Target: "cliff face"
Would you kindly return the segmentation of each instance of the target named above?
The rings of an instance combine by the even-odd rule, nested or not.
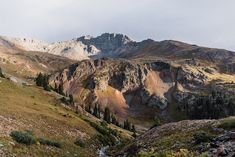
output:
[[[74,64],[60,72],[57,73],[50,78],[50,84],[54,87],[58,87],[62,85],[65,93],[74,95],[80,105],[93,105],[96,103],[100,104],[102,107],[109,106],[113,112],[123,118],[131,115],[134,116],[147,116],[143,114],[148,113],[147,117],[155,117],[158,113],[168,108],[168,104],[172,102],[174,98],[173,96],[176,90],[176,86],[180,86],[182,90],[190,84],[194,84],[198,83],[191,78],[198,78],[200,75],[191,76],[191,73],[180,67],[175,67],[168,63],[160,61],[150,62],[146,62],[131,61],[120,59],[104,59],[87,60]]]
[[[103,107],[107,106],[116,114],[121,118],[136,117],[143,120],[147,118],[151,120],[158,118],[165,119],[168,121],[174,120],[175,112],[187,112],[182,105],[186,102],[196,102],[199,95],[209,93],[212,84],[219,81],[226,82],[230,82],[235,79],[233,75],[223,74],[219,73],[215,68],[203,65],[197,60],[189,60],[181,61],[177,63],[164,61],[147,61],[135,60],[115,59],[101,58],[103,59],[87,60],[76,63],[63,70],[51,76],[50,83],[52,87],[56,87],[63,86],[65,93],[74,95],[79,105],[93,105],[97,103]],[[217,89],[219,85],[215,85]]]
[[[108,106],[113,109],[114,112],[124,116],[133,108],[143,105],[154,107],[158,109],[166,109],[168,100],[165,95],[174,85],[175,68],[171,69],[170,65],[162,62],[144,63],[140,63],[132,61],[123,60],[101,59],[95,60],[87,60],[72,65],[68,68],[52,76],[50,80],[51,85],[55,87],[56,86],[63,85],[65,92],[75,95],[79,102],[86,105],[98,103],[104,106]]]

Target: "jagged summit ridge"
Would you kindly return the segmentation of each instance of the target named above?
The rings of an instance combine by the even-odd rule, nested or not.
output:
[[[133,42],[134,41],[127,36],[122,34],[110,33],[105,33],[101,35],[96,37],[89,36],[91,35],[84,36],[70,40],[51,43],[51,44],[40,41],[34,39],[26,38],[17,38],[5,37],[1,37],[2,42],[0,43],[8,43],[18,48],[28,51],[34,51],[47,52],[56,55],[67,57],[71,59],[80,60],[87,59],[91,56],[111,56],[115,54],[117,49],[131,42]]]
[[[47,52],[47,48],[49,44],[45,42],[35,39],[31,38],[19,38],[3,36],[0,36],[0,43],[2,46],[6,46],[8,47],[10,46],[15,47],[28,51],[34,51]]]
[[[229,67],[233,67],[235,60],[235,54],[234,52],[221,49],[202,47],[196,45],[188,44],[183,42],[171,40],[159,41],[155,41],[151,39],[144,40],[139,42],[133,40],[127,36],[122,34],[110,33],[105,33],[101,35],[96,37],[94,37],[89,35],[76,38],[70,40],[51,43],[47,43],[40,41],[32,39],[26,38],[18,38],[0,37],[0,45],[10,47],[17,48],[28,51],[33,51],[46,52],[52,54],[66,57],[75,60],[81,60],[93,58],[100,58],[104,57],[115,58],[124,58],[128,59],[135,58],[165,58],[169,57],[178,58],[195,58],[207,60],[218,63],[220,62],[225,63],[223,62],[229,63]]]

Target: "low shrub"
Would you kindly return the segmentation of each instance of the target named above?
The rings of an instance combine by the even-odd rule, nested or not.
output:
[[[94,128],[100,133],[104,135],[109,135],[110,134],[108,128],[105,127],[94,122],[90,122],[92,121],[89,122],[92,127]]]
[[[77,140],[73,143],[76,145],[84,148],[85,147],[85,143],[80,139],[75,139]]]
[[[39,138],[38,140],[40,144],[45,145],[51,146],[59,148],[61,148],[61,143],[57,142],[58,141],[54,141],[47,139],[43,138]]]
[[[13,139],[19,143],[25,144],[27,145],[31,145],[36,143],[36,141],[37,141],[41,144],[44,145],[53,146],[59,148],[61,148],[61,144],[58,142],[49,140],[44,138],[40,138],[36,139],[34,135],[33,136],[33,132],[29,131],[22,132],[20,131],[12,131],[10,134],[10,135]]]
[[[105,121],[101,121],[100,124],[105,127],[109,126],[107,125],[109,124]]]
[[[64,97],[63,97],[59,99],[62,100],[60,101],[66,105],[70,105],[69,104],[68,100]]]
[[[16,131],[12,131],[10,134],[10,135],[13,139],[19,143],[22,143],[28,145],[34,144],[36,142],[35,138],[31,132],[24,132]]]
[[[205,143],[206,142],[210,142],[213,138],[213,136],[206,134],[208,133],[202,132],[198,132],[200,133],[196,133],[193,135],[194,141],[195,139],[195,144]]]

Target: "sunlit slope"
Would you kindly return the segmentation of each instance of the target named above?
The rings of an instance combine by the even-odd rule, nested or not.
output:
[[[31,52],[23,51],[19,49],[13,47],[9,47],[3,46],[0,45],[0,65],[4,72],[6,72],[14,76],[16,76],[22,78],[29,78],[36,75],[37,73],[42,72],[52,73],[69,65],[73,63],[73,61],[69,59],[63,57],[52,55],[47,53],[35,52]]]
[[[4,146],[0,148],[2,149],[3,155],[28,156],[96,156],[96,152],[95,147],[96,143],[94,138],[97,133],[95,129],[91,127],[88,123],[82,120],[74,113],[65,109],[59,105],[57,101],[53,95],[47,93],[42,90],[35,87],[20,86],[12,83],[4,79],[0,79],[0,143]],[[31,131],[38,137],[42,137],[60,142],[62,144],[62,148],[58,148],[39,145],[26,146],[26,145],[19,144],[12,140],[9,135],[12,130],[18,130],[23,131],[27,130]],[[78,138],[84,140],[89,147],[81,148],[73,143]]]

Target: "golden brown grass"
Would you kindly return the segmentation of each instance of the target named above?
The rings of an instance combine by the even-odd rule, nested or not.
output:
[[[35,87],[31,87],[18,85],[14,84],[7,80],[1,78],[0,89],[0,117],[1,121],[0,132],[0,142],[4,142],[5,153],[15,154],[17,156],[86,156],[95,156],[95,143],[93,139],[97,132],[86,122],[80,119],[74,112],[67,110],[60,106],[55,98],[50,94],[42,90]],[[14,130],[22,130],[20,131],[28,130],[32,131],[37,137],[44,137],[53,140],[58,141],[62,143],[62,149],[39,145],[27,146],[16,143],[9,137],[9,133]],[[94,145],[93,147],[87,147],[83,149],[73,144],[76,138],[80,138],[90,145],[90,144]],[[10,144],[10,142],[14,142],[15,145]]]

